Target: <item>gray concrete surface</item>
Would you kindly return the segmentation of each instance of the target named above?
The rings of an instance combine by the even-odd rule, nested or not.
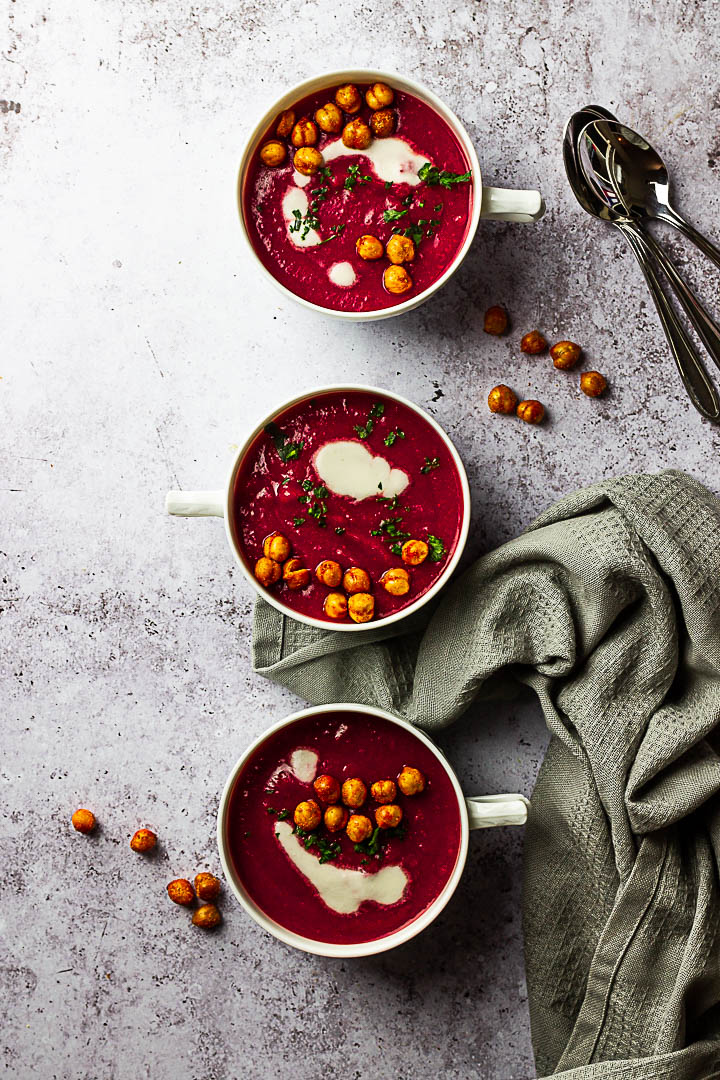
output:
[[[250,672],[251,594],[231,562],[219,522],[168,520],[162,510],[167,488],[216,486],[248,424],[297,385],[352,378],[395,387],[431,410],[456,440],[468,467],[476,505],[470,550],[475,555],[513,536],[553,499],[574,487],[626,471],[681,467],[718,489],[719,432],[694,414],[679,386],[638,272],[619,235],[585,217],[573,202],[562,172],[559,142],[568,113],[588,101],[603,102],[655,140],[673,170],[678,205],[702,228],[719,233],[718,8],[701,2],[488,2],[365,4],[325,0],[280,5],[83,0],[9,3],[0,66],[2,402],[2,755],[0,1044],[6,1072],[17,1077],[228,1078],[533,1077],[519,919],[522,834],[502,829],[475,836],[462,888],[432,930],[392,955],[351,964],[300,956],[268,938],[227,898],[222,931],[205,937],[164,896],[167,879],[218,867],[213,834],[219,788],[246,741],[300,703]],[[370,326],[341,326],[287,303],[255,272],[240,243],[233,198],[234,172],[245,132],[284,86],[317,71],[363,62],[421,77],[459,113],[476,141],[486,183],[542,187],[549,211],[540,226],[483,225],[468,261],[442,294],[412,315]],[[512,709],[476,709],[444,742],[469,790],[530,789],[546,740],[537,706],[526,698]],[[583,399],[571,377],[517,351],[519,333],[534,326],[585,345],[588,364],[605,372],[612,388],[599,403]],[[485,394],[499,379],[547,403],[551,420],[539,430],[487,414]],[[705,296],[718,301],[718,273],[674,240],[677,255]],[[493,301],[508,305],[515,332],[499,342],[482,334],[482,312]],[[140,860],[126,846],[132,830],[147,821],[163,840],[155,858]],[[72,833],[68,817],[77,804],[94,808],[102,829],[90,840]]]

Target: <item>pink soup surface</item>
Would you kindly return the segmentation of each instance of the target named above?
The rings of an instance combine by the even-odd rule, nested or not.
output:
[[[345,944],[363,943],[385,937],[417,919],[441,893],[454,871],[460,850],[461,825],[456,793],[448,775],[432,751],[408,730],[386,720],[359,712],[338,712],[306,717],[271,735],[250,758],[238,778],[228,804],[226,823],[232,866],[249,897],[271,919],[288,930],[316,941]],[[405,765],[420,769],[427,781],[424,792],[408,798],[398,792],[396,801],[402,808],[406,835],[389,841],[380,860],[358,853],[344,831],[330,835],[322,824],[317,833],[340,843],[342,851],[331,863],[373,874],[388,866],[402,866],[408,880],[400,900],[390,905],[365,900],[352,914],[341,914],[327,906],[309,880],[298,870],[276,837],[278,815],[288,811],[290,825],[296,804],[315,796],[311,783],[299,780],[288,763],[299,748],[317,753],[317,775],[330,774],[341,783],[351,777],[361,777],[369,789],[376,779],[394,779]],[[369,796],[361,811],[373,819],[376,805]]]
[[[290,190],[297,197],[302,180],[292,163],[295,150],[289,138],[282,139],[289,153],[284,164],[274,168],[263,165],[258,151],[267,140],[276,139],[274,122],[260,141],[247,170],[242,193],[243,215],[254,249],[269,272],[291,292],[310,302],[334,310],[361,312],[389,308],[422,293],[447,271],[465,240],[472,212],[472,182],[462,182],[447,186],[422,182],[413,185],[400,177],[388,185],[382,175],[390,175],[387,165],[377,165],[364,153],[344,151],[337,157],[330,156],[342,147],[341,134],[320,133],[316,146],[324,155],[330,174],[316,173],[301,189],[308,201],[299,205],[302,217],[314,204],[317,221],[314,232],[324,243],[299,247],[296,242],[302,230],[288,231],[294,220],[284,201]],[[398,121],[392,139],[402,140],[410,154],[403,174],[414,179],[425,162],[459,176],[471,169],[465,154],[449,124],[431,107],[408,92],[396,91],[392,109]],[[413,281],[411,289],[399,295],[386,291],[382,273],[390,263],[386,257],[366,262],[356,253],[357,238],[370,234],[386,244],[395,231],[413,229],[413,238],[418,239],[415,260],[405,265]],[[313,118],[318,107],[334,100],[335,86],[299,101],[294,107],[296,116]],[[343,116],[343,124],[359,117],[368,121],[373,112],[364,101],[365,85],[357,84],[364,98],[360,113]],[[340,265],[347,281],[348,263],[356,279],[350,284],[336,284],[329,275]],[[358,178],[350,190],[346,185],[354,170]],[[374,139],[370,151],[376,144],[389,143],[389,139]],[[399,215],[388,222],[386,212]]]
[[[273,431],[300,448],[292,460],[282,460],[273,437],[266,429],[252,443],[236,474],[233,507],[233,531],[251,574],[263,551],[264,538],[277,531],[289,539],[293,552],[311,572],[310,585],[294,592],[281,579],[269,589],[289,610],[332,623],[352,621],[347,616],[340,620],[328,618],[323,610],[326,596],[343,588],[329,588],[317,580],[314,570],[323,559],[338,561],[343,571],[356,566],[369,573],[375,606],[373,622],[405,608],[423,596],[439,579],[456,549],[461,529],[464,503],[460,476],[445,441],[423,416],[392,399],[362,391],[326,393],[297,404],[275,417]],[[404,491],[394,499],[383,498],[381,491],[360,500],[328,491],[321,499],[315,493],[324,486],[313,462],[317,451],[330,442],[359,440],[374,457],[380,456],[410,479]],[[384,571],[404,566],[410,577],[410,591],[403,596],[390,595],[379,581]],[[432,543],[429,556],[418,566],[405,566],[398,548],[408,538]],[[355,428],[367,428],[368,418],[381,407],[383,412],[372,420],[372,431],[361,441]],[[389,447],[384,441],[398,431],[393,442]]]

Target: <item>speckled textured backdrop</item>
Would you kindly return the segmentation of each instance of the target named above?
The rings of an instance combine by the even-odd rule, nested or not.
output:
[[[220,522],[169,520],[162,509],[166,489],[218,486],[238,440],[260,414],[299,385],[351,378],[396,388],[431,410],[454,438],[467,464],[475,501],[472,556],[513,536],[553,499],[577,485],[626,471],[681,466],[718,489],[719,432],[696,415],[681,392],[637,268],[618,235],[585,217],[573,201],[561,170],[560,139],[569,112],[588,101],[604,103],[654,139],[673,171],[678,205],[702,228],[719,235],[718,6],[672,0],[420,3],[207,3],[28,0],[9,4],[0,71],[2,305],[2,653],[2,938],[3,1064],[14,1077],[136,1078],[447,1077],[527,1078],[534,1074],[527,1015],[519,908],[522,834],[508,829],[476,834],[461,889],[432,930],[393,954],[348,964],[298,955],[265,936],[228,898],[222,931],[204,936],[164,895],[167,879],[218,867],[213,835],[218,791],[245,742],[299,703],[249,670],[252,594],[231,563]],[[542,188],[549,211],[539,226],[485,224],[463,268],[439,297],[412,315],[369,326],[341,326],[287,303],[257,274],[241,246],[234,205],[234,173],[245,133],[283,87],[318,70],[365,63],[417,76],[448,101],[474,136],[487,183]],[[526,698],[512,709],[476,709],[443,742],[469,790],[531,790],[546,739],[538,708]],[[612,388],[601,402],[581,398],[574,376],[554,372],[546,359],[520,358],[516,338],[533,326],[581,342]],[[539,429],[487,414],[486,390],[501,379],[548,404],[551,421]],[[482,334],[482,312],[493,301],[508,305],[515,332],[499,342]],[[719,273],[672,241],[692,280],[717,302]],[[147,821],[163,840],[155,857],[141,860],[126,847],[130,832]],[[102,827],[90,840],[71,832],[68,816],[78,804],[94,808]]]

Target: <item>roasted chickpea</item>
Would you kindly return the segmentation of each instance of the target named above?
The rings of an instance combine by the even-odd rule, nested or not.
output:
[[[322,167],[324,163],[323,155],[318,150],[313,147],[302,147],[296,151],[293,159],[293,163],[296,170],[303,175],[311,176],[316,174]]]
[[[194,913],[192,917],[192,921],[193,925],[198,926],[204,929],[212,929],[218,926],[222,922],[222,917],[220,912],[216,905],[212,903],[208,903],[200,906]]]
[[[393,110],[389,109],[383,109],[373,113],[370,118],[370,127],[374,136],[378,138],[385,138],[391,136],[394,132],[396,128],[396,116]]]
[[[350,567],[345,573],[343,577],[343,587],[348,594],[367,592],[371,589],[371,581],[368,573],[363,569],[356,567]]]
[[[427,558],[429,551],[429,547],[424,541],[411,539],[407,541],[402,545],[401,552],[402,559],[406,564],[414,566],[420,565]]]
[[[339,782],[333,777],[327,774],[323,774],[315,779],[313,786],[318,799],[322,803],[326,805],[337,803],[340,798],[341,790]]]
[[[548,349],[548,343],[544,336],[537,330],[534,330],[525,334],[521,339],[520,348],[523,353],[534,355],[542,353]]]
[[[329,102],[317,110],[315,114],[315,121],[320,129],[327,134],[336,134],[341,130],[343,122],[342,112],[335,103]]]
[[[360,118],[356,118],[345,125],[342,134],[342,142],[346,147],[359,150],[363,150],[368,148],[372,140],[372,134],[370,129],[366,122]]]
[[[347,823],[346,830],[347,835],[353,843],[361,843],[372,835],[373,827],[371,820],[366,815],[351,814]]]
[[[285,562],[289,558],[291,551],[291,544],[287,537],[276,531],[266,537],[263,544],[263,553],[265,557],[281,563]]]
[[[364,782],[358,777],[346,779],[342,786],[342,802],[348,807],[352,809],[356,809],[362,806],[367,797],[367,788]]]
[[[342,593],[338,592],[333,592],[328,594],[325,598],[323,606],[324,613],[330,618],[335,619],[341,619],[346,617],[348,612],[348,604],[346,596]]]
[[[349,816],[348,812],[344,807],[336,805],[331,805],[325,810],[324,817],[324,823],[329,832],[337,832],[345,828]]]
[[[511,388],[504,384],[499,384],[490,391],[488,398],[488,406],[491,412],[504,414],[508,415],[514,413],[518,403],[518,398]]]
[[[391,263],[398,265],[407,262],[413,262],[415,255],[415,246],[411,238],[396,234],[389,239],[386,246],[386,254]]]
[[[206,901],[215,901],[219,895],[221,888],[221,881],[211,873],[205,872],[197,874],[194,880],[195,892],[199,899]]]
[[[71,818],[71,822],[76,831],[86,834],[92,833],[96,826],[96,820],[94,814],[86,808],[79,808],[73,814]]]
[[[283,567],[283,579],[288,588],[294,591],[305,588],[310,584],[312,576],[309,569],[303,567],[302,561],[298,558],[287,559]]]
[[[566,370],[573,368],[581,357],[581,347],[572,341],[562,341],[555,344],[550,350],[550,356],[552,357],[554,366],[559,369]]]
[[[287,149],[284,143],[277,140],[272,140],[264,144],[260,150],[260,157],[264,165],[271,168],[277,167],[283,164],[287,158]]]
[[[397,782],[398,787],[403,795],[408,796],[413,796],[420,793],[424,790],[426,782],[425,778],[421,771],[413,767],[405,766],[398,775]]]
[[[315,146],[318,140],[318,128],[314,121],[306,117],[302,117],[293,127],[291,135],[291,142],[295,148],[310,147]]]
[[[296,807],[294,813],[294,821],[296,825],[306,831],[313,831],[318,827],[322,819],[322,814],[320,806],[313,798],[299,803]]]
[[[383,256],[384,252],[383,246],[380,240],[371,235],[367,234],[359,237],[356,243],[356,251],[361,258],[367,261],[377,260]]]
[[[130,846],[132,850],[140,853],[144,853],[153,850],[157,843],[157,837],[155,833],[146,828],[141,828],[134,833],[130,841]]]
[[[381,82],[377,82],[370,87],[366,92],[365,97],[367,104],[371,109],[376,110],[385,108],[393,103],[394,97],[394,93],[390,86]]]
[[[167,890],[169,898],[175,903],[182,906],[192,906],[195,898],[193,887],[189,880],[185,879],[176,879],[167,884]]]
[[[290,134],[295,124],[296,116],[294,109],[286,109],[278,117],[276,124],[276,135],[282,138],[287,138]]]
[[[403,568],[391,568],[384,572],[380,579],[380,583],[387,592],[394,596],[402,596],[407,594],[410,589],[410,578],[407,570]]]
[[[371,787],[371,796],[373,800],[380,804],[388,804],[393,802],[396,797],[397,789],[395,782],[389,779],[374,782]]]
[[[378,826],[383,829],[395,828],[400,824],[403,814],[402,810],[399,805],[392,804],[390,805],[382,805],[377,808],[375,812],[375,819]]]
[[[274,560],[264,556],[256,561],[254,573],[257,579],[264,586],[269,587],[276,583],[280,578],[282,571],[280,564]]]
[[[517,406],[516,413],[519,418],[524,421],[531,424],[537,424],[541,423],[545,415],[545,410],[543,405],[537,400],[532,399],[521,401]]]
[[[508,327],[508,316],[506,310],[501,306],[497,305],[491,307],[486,311],[484,319],[484,331],[489,334],[496,335],[501,335],[505,333]]]
[[[412,278],[404,266],[390,265],[384,272],[383,280],[386,290],[393,294],[401,294],[406,292],[413,287],[413,283]]]
[[[315,574],[318,581],[322,584],[332,588],[337,588],[340,584],[342,580],[342,569],[339,563],[333,560],[322,560],[316,568]]]
[[[335,95],[335,101],[338,107],[348,114],[354,114],[358,112],[362,105],[362,98],[356,86],[352,84],[346,84],[338,88]]]
[[[604,392],[607,386],[607,382],[604,376],[600,373],[596,371],[587,371],[582,374],[580,378],[580,388],[583,393],[590,397],[598,397]]]
[[[359,623],[371,621],[374,615],[375,602],[373,596],[368,593],[354,593],[349,597],[348,604],[348,613],[352,621]]]

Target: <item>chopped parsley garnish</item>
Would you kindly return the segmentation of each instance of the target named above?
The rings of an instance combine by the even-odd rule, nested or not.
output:
[[[297,527],[301,526],[306,522],[306,518],[302,516],[297,516],[293,518],[293,524]]]
[[[329,840],[323,836],[315,833],[309,833],[297,826],[293,826],[293,831],[303,843],[304,847],[308,850],[316,847],[319,857],[319,862],[323,864],[339,856],[342,850],[339,842],[334,840]]]
[[[433,208],[435,213],[438,213],[442,211],[443,207],[443,203],[438,203]]]
[[[319,170],[319,175],[327,179],[331,179],[333,175],[332,171],[329,167],[325,166]]]
[[[412,204],[414,196],[411,192],[408,196],[401,200],[401,206],[409,208]]]
[[[297,500],[301,502],[302,503],[306,503],[310,497],[306,494],[302,494],[302,495],[297,496]]]
[[[286,808],[281,810],[277,814],[277,820],[282,821],[287,819],[290,815],[290,810]]]
[[[431,458],[425,456],[425,464],[421,468],[421,473],[426,474],[433,470],[439,468],[440,464],[439,458],[435,457]]]
[[[399,234],[411,239],[416,248],[420,243],[423,238],[423,230],[418,224],[416,225],[412,224],[404,229],[398,229],[397,231]]]
[[[314,494],[317,498],[321,499],[326,498],[329,494],[328,488],[321,484],[314,487]]]
[[[344,527],[338,526],[334,530],[337,535],[343,535],[346,531]]]
[[[321,246],[342,234],[345,228],[345,224],[341,224],[337,225],[334,225],[331,230],[331,234],[320,241],[316,246]]]
[[[401,556],[402,552],[402,545],[399,541],[390,545],[389,550],[397,556]]]
[[[273,421],[266,425],[264,430],[272,439],[278,454],[281,460],[286,463],[297,458],[304,445],[303,441],[295,442],[291,441]]]
[[[383,214],[383,218],[386,223],[388,223],[399,219],[408,214],[408,209],[397,210],[399,209],[386,209]]]
[[[400,528],[402,521],[402,517],[398,515],[394,517],[382,519],[379,524],[377,530],[371,530],[371,535],[383,535],[395,541],[402,541],[410,538],[411,534]]]
[[[405,438],[405,434],[401,429],[396,429],[390,432],[383,440],[385,445],[389,447],[393,445],[398,438],[403,439]]]
[[[307,491],[311,490],[313,486],[313,481],[306,479],[302,481],[301,485],[304,490]]]
[[[446,549],[442,540],[433,535],[428,535],[427,541],[429,549],[429,557],[432,562],[439,562],[446,554]]]
[[[472,172],[468,171],[464,173],[457,173],[446,170],[441,170],[427,162],[421,168],[418,173],[419,179],[431,186],[441,186],[449,188],[456,184],[470,182],[472,178]]]
[[[359,169],[359,164],[349,165],[348,174],[344,182],[344,189],[351,191],[353,191],[357,183],[370,183],[372,179],[371,175],[364,174],[360,174]]]
[[[286,477],[281,481],[280,486],[286,486],[291,481],[291,477]]]
[[[365,865],[366,859],[374,857],[379,860],[383,857],[386,845],[393,839],[404,839],[407,831],[403,823],[392,829],[381,829],[378,825],[367,840],[354,844],[354,851],[366,857],[361,863]]]
[[[385,407],[382,402],[375,402],[371,408],[365,425],[354,425],[353,429],[361,440],[366,440],[374,430],[374,421],[384,415]]]
[[[384,185],[385,189],[385,190],[389,190],[393,185],[393,181],[386,181]]]

